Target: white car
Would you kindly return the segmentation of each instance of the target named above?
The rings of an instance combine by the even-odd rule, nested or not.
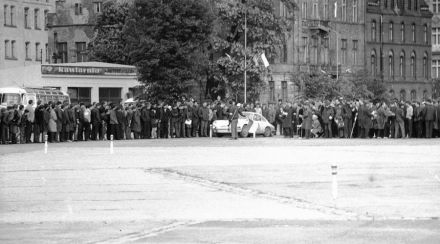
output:
[[[276,130],[274,126],[268,122],[266,118],[261,115],[257,113],[251,112],[243,112],[244,117],[240,116],[238,120],[237,131],[243,137],[247,137],[255,131],[256,135],[263,135],[268,138],[274,134]],[[213,136],[220,136],[223,134],[231,134],[231,128],[229,120],[215,120],[212,125]]]

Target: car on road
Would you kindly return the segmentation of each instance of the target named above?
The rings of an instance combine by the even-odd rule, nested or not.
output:
[[[238,120],[237,131],[242,137],[247,137],[255,131],[256,135],[264,135],[265,137],[269,137],[275,134],[276,130],[274,126],[268,122],[266,118],[260,114],[252,112],[243,112],[244,117],[240,116]],[[225,134],[231,134],[231,128],[229,120],[215,120],[212,125],[213,136],[221,136]]]

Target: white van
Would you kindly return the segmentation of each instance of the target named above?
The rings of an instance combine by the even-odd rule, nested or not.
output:
[[[17,104],[27,105],[29,100],[34,100],[34,107],[36,107],[37,100],[43,103],[48,103],[49,101],[56,102],[60,101],[61,103],[68,102],[70,105],[70,98],[68,94],[64,92],[58,90],[45,88],[27,88],[9,87],[0,88],[0,108],[5,107],[12,105]]]

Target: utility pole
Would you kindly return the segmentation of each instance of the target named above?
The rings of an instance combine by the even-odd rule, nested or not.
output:
[[[247,99],[247,52],[246,54],[247,48],[247,4],[246,0],[242,0],[242,2],[244,5],[245,11],[244,30],[244,102],[246,105]]]

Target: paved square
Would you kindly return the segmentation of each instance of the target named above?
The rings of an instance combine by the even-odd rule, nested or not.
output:
[[[440,140],[307,140],[276,138],[243,139],[231,142],[227,138],[123,141],[115,141],[114,154],[110,154],[109,142],[49,144],[48,154],[44,154],[43,144],[0,146],[0,242],[5,243],[125,243],[129,242],[150,243],[291,243],[304,242],[327,243],[364,243],[373,240],[378,243],[440,243]],[[338,198],[333,200],[331,168],[333,164],[338,165]]]

